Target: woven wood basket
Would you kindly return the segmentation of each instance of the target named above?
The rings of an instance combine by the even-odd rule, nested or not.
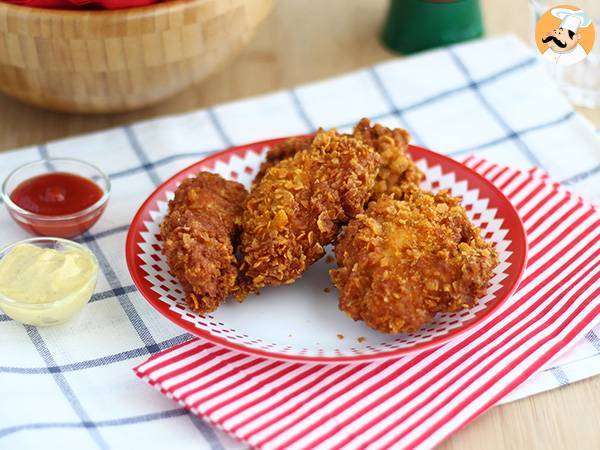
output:
[[[55,110],[86,113],[121,112],[152,105],[203,79],[235,54],[249,40],[257,26],[271,11],[273,0],[175,0],[153,6],[112,11],[63,11],[29,8],[0,2],[0,91],[28,103]]]

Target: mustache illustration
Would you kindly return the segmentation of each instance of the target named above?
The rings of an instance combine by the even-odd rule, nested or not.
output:
[[[557,46],[561,48],[565,48],[567,45],[567,44],[562,42],[557,38],[554,36],[549,36],[547,37],[542,39],[543,44],[544,43],[547,43],[551,41],[553,41]]]

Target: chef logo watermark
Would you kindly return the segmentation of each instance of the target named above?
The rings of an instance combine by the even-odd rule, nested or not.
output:
[[[561,65],[570,65],[582,61],[591,52],[595,38],[595,29],[592,21],[586,12],[574,6],[568,5],[561,5],[550,9],[542,16],[538,22],[535,35],[537,47],[545,59],[554,64]]]

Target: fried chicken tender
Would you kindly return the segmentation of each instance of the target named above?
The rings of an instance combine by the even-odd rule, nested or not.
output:
[[[247,198],[242,216],[242,230],[240,248],[243,259],[240,269],[243,274],[239,299],[266,286],[292,283],[313,263],[324,255],[324,246],[332,242],[337,235],[341,225],[361,212],[371,193],[380,164],[380,158],[371,148],[351,137],[338,135],[335,131],[319,131],[308,149],[297,153],[291,158],[285,159],[267,170],[263,178],[255,186]]]
[[[371,126],[370,119],[362,118],[353,130],[353,136],[371,146],[381,157],[382,163],[373,192],[372,199],[376,199],[384,194],[390,194],[399,199],[403,198],[407,194],[417,189],[424,176],[415,164],[407,152],[410,136],[406,130],[400,129],[391,129],[378,124]]]
[[[275,145],[274,147],[267,152],[266,159],[261,165],[258,172],[253,181],[253,185],[256,185],[264,176],[267,170],[281,161],[292,157],[299,152],[309,148],[313,140],[313,136],[306,136],[308,137],[292,138]]]
[[[493,275],[493,270],[499,261],[493,245],[483,240],[478,229],[469,221],[459,199],[443,191],[436,195],[423,191],[413,191],[403,201],[384,194],[377,200],[370,203],[366,211],[349,222],[335,246],[338,268],[329,271],[333,282],[340,291],[339,308],[355,320],[362,320],[370,327],[385,333],[413,332],[432,319],[435,313],[472,307],[485,292]]]
[[[237,182],[228,181],[217,175],[206,172],[199,172],[195,177],[184,180],[176,190],[174,199],[169,202],[169,211],[159,229],[163,242],[163,253],[166,257],[171,272],[181,283],[186,294],[186,301],[192,310],[199,313],[213,312],[228,296],[237,290],[238,265],[235,255],[235,247],[239,232],[239,221],[244,201],[247,195],[245,188]]]
[[[407,152],[410,136],[406,130],[400,129],[391,129],[378,124],[371,126],[370,119],[362,118],[354,128],[352,136],[372,147],[381,157],[381,165],[373,191],[372,199],[376,199],[383,194],[391,194],[400,199],[407,193],[417,189],[424,176],[412,160]],[[266,160],[261,166],[259,171],[254,180],[254,184],[258,183],[268,169],[283,160],[292,157],[298,152],[305,150],[310,147],[313,137],[291,138],[275,146],[267,153]]]

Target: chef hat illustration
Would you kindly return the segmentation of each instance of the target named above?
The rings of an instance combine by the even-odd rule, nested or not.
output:
[[[551,14],[561,20],[560,28],[573,31],[575,33],[582,27],[584,28],[590,25],[591,21],[590,17],[582,10],[573,10],[565,8],[555,8],[551,10]]]

